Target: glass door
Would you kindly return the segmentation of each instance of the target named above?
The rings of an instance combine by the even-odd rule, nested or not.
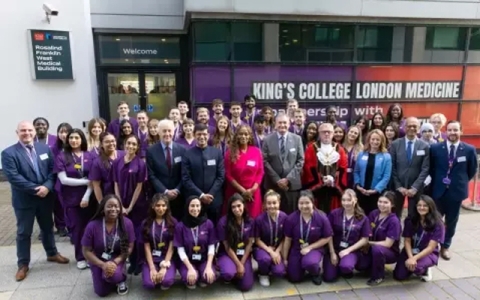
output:
[[[107,73],[108,91],[108,107],[111,120],[118,118],[117,107],[120,102],[124,101],[130,106],[130,116],[134,117],[134,113],[140,111],[142,106],[141,103],[142,98],[141,93],[141,78],[139,73]]]
[[[150,118],[161,119],[167,118],[169,113],[170,109],[176,107],[177,96],[176,95],[176,80],[175,73],[144,73],[146,96],[146,110]]]

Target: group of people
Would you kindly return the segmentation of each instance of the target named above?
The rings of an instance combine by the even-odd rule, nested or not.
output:
[[[12,201],[17,220],[18,281],[24,280],[29,270],[31,236],[35,217],[41,229],[41,239],[50,262],[69,263],[55,248],[53,226],[59,235],[71,237],[78,269],[91,269],[96,294],[104,297],[115,289],[122,295],[128,292],[126,274],[141,274],[144,287],[166,289],[173,285],[178,270],[184,284],[190,289],[211,284],[219,277],[227,283],[233,282],[242,292],[251,289],[255,281],[252,259],[257,260],[259,281],[262,286],[270,286],[270,275],[300,282],[308,273],[314,285],[334,281],[340,276],[351,277],[355,270],[370,274],[369,285],[378,285],[384,280],[385,264],[396,263],[394,278],[402,280],[415,273],[427,281],[431,279],[431,267],[437,264],[439,255],[448,260],[462,201],[468,196],[468,183],[477,173],[476,148],[461,141],[461,124],[457,121],[446,121],[442,114],[435,114],[422,126],[415,117],[404,118],[400,104],[393,104],[385,117],[378,112],[369,120],[360,117],[350,128],[336,119],[337,107],[327,107],[325,121],[321,123],[307,121],[306,114],[294,99],[288,100],[286,112],[275,115],[267,105],[257,110],[255,96],[246,96],[243,103],[229,102],[230,117],[224,116],[224,103],[218,98],[212,102],[212,118],[208,108],[197,108],[195,121],[187,117],[189,107],[183,100],[169,112],[169,118],[164,120],[149,119],[144,110],[132,119],[127,103],[120,102],[117,110],[119,117],[108,123],[96,117],[88,123],[86,134],[67,123],[60,124],[55,135],[50,134],[48,120],[41,118],[19,124],[17,130],[20,142],[2,151],[2,168],[12,188]],[[401,216],[405,202],[409,207],[402,235]],[[404,239],[404,250],[399,249],[401,235]]]

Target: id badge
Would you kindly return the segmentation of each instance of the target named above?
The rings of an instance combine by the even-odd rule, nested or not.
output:
[[[192,257],[192,261],[201,261],[202,257],[202,255],[200,254],[193,254]]]
[[[349,247],[349,243],[343,241],[341,242],[340,243],[340,247],[345,249]]]
[[[161,257],[162,253],[160,250],[153,250],[152,252],[152,256],[159,257]]]
[[[420,253],[420,252],[419,248],[413,248],[412,250],[412,254],[416,255],[416,254]]]
[[[103,252],[101,257],[102,259],[107,261],[111,259],[111,254],[109,254],[105,252]]]
[[[245,254],[245,249],[237,249],[236,254],[238,256],[244,256]]]
[[[301,249],[305,248],[309,246],[309,243],[303,243],[300,245]]]

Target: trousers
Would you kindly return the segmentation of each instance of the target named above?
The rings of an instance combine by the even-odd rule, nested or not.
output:
[[[117,267],[114,273],[110,278],[106,278],[104,272],[100,267],[93,265],[90,266],[93,282],[94,292],[100,297],[104,297],[111,293],[115,289],[116,285],[126,280],[125,268],[125,264],[121,262]]]
[[[316,276],[320,275],[320,264],[323,257],[323,253],[318,249],[312,250],[304,256],[298,251],[291,249],[288,259],[287,272],[289,281],[294,282],[299,282],[303,280],[305,272],[306,271],[311,275]]]
[[[355,268],[360,271],[369,271],[373,280],[379,279],[383,279],[385,276],[385,264],[392,264],[398,261],[399,254],[392,250],[392,249],[377,245],[372,245],[367,253],[360,252],[359,260]]]
[[[451,245],[454,234],[455,235],[457,223],[458,223],[461,205],[462,201],[455,201],[451,199],[448,192],[439,199],[435,201],[435,203],[440,214],[445,217],[445,235],[444,242],[441,247],[448,249]]]
[[[91,217],[91,212],[86,208],[82,208],[79,206],[74,207],[68,207],[65,209],[66,215],[69,221],[72,235],[72,241],[74,245],[75,258],[77,261],[84,261],[85,259],[82,252],[82,248],[81,241],[84,234],[85,229]]]
[[[177,269],[174,263],[172,261],[170,268],[168,268],[166,272],[163,280],[160,284],[156,285],[152,282],[150,275],[150,269],[146,261],[143,265],[142,270],[142,280],[144,288],[149,289],[154,289],[160,286],[164,288],[169,288],[173,285],[175,281],[175,277]],[[160,269],[158,264],[155,264],[156,272]]]
[[[324,270],[323,277],[325,282],[333,282],[337,280],[340,275],[347,275],[352,274],[358,262],[360,257],[360,253],[358,250],[347,255],[342,258],[339,258],[338,266],[334,266],[331,262],[331,259],[329,254],[326,255],[323,262],[323,266]],[[338,252],[337,255],[338,257]]]
[[[405,251],[406,250],[402,250],[398,259],[396,266],[394,270],[394,278],[397,280],[404,280],[408,278],[411,274],[415,274],[420,276],[424,274],[427,270],[429,268],[438,264],[438,254],[432,253],[425,257],[417,261],[417,265],[414,271],[411,272],[406,268],[405,263],[407,261],[408,257]]]
[[[202,262],[194,264],[192,261],[191,263],[197,272],[198,276],[197,277],[197,282],[200,282],[207,283],[203,275],[207,265],[207,264],[206,260]],[[186,285],[188,284],[187,279],[188,269],[183,262],[180,262],[179,265],[178,269],[181,277],[182,282]],[[213,264],[212,267],[215,271]]]
[[[254,283],[254,275],[251,257],[247,259],[244,265],[245,272],[242,278],[236,278],[237,269],[235,264],[229,256],[225,254],[217,258],[217,262],[220,272],[220,276],[224,281],[229,282],[233,281],[238,289],[242,291],[249,291],[253,287]]]
[[[52,194],[56,195],[54,197],[54,207],[53,211],[54,219],[54,224],[57,229],[58,230],[62,230],[66,228],[65,217],[65,212],[61,201],[59,197],[59,194],[55,193]]]
[[[264,250],[259,248],[255,248],[253,252],[253,256],[255,260],[258,264],[258,271],[259,275],[269,275],[270,273],[275,277],[283,277],[286,273],[286,269],[284,264],[282,260],[277,265],[273,263],[272,259],[269,253]]]

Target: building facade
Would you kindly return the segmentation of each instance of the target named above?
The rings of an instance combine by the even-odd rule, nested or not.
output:
[[[33,118],[41,114],[50,119],[53,126],[68,120],[77,128],[97,113],[108,120],[115,117],[118,101],[128,101],[133,110],[146,109],[152,117],[163,118],[178,101],[187,100],[192,107],[209,106],[213,98],[221,98],[224,102],[241,101],[246,94],[255,94],[259,106],[268,105],[278,111],[285,108],[284,100],[295,97],[306,110],[309,118],[321,120],[328,105],[338,105],[341,120],[349,122],[361,115],[371,115],[377,111],[385,112],[392,103],[400,103],[406,114],[425,119],[434,112],[442,112],[450,119],[460,119],[464,127],[465,139],[480,148],[480,0],[462,1],[348,0],[340,1],[292,0],[265,1],[241,0],[167,0],[69,1],[51,0],[61,13],[48,24],[42,21],[42,1],[29,0],[29,18],[23,18],[24,6],[13,4],[12,15],[23,16],[21,27],[13,20],[1,20],[16,28],[9,35],[17,47],[27,47],[24,36],[27,29],[67,30],[71,32],[75,79],[68,81],[41,81],[28,78],[28,54],[21,51],[12,55],[23,61],[19,74],[2,74],[5,82],[13,81],[2,104],[11,108],[8,101],[18,101],[13,91],[27,85],[27,97],[22,100],[27,111],[3,120],[7,132],[0,132],[5,141],[13,141],[15,118]],[[77,17],[75,25],[70,21]]]

